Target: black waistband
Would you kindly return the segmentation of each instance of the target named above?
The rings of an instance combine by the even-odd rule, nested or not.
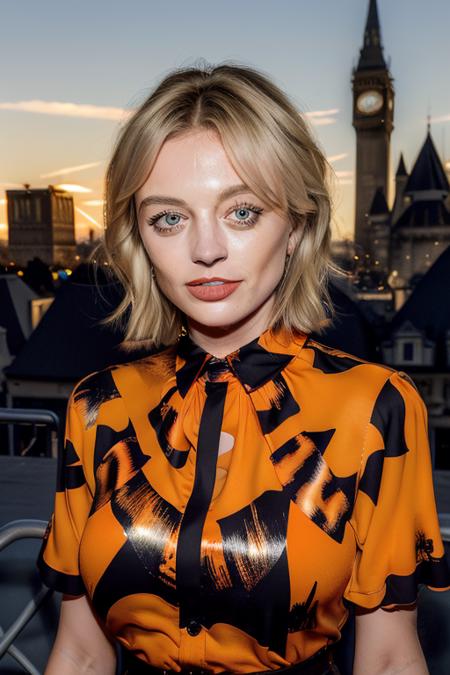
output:
[[[305,660],[291,666],[245,674],[248,675],[323,675],[334,674],[339,675],[339,671],[334,662],[332,647],[323,647],[312,656]],[[122,675],[211,675],[212,671],[196,667],[186,667],[180,672],[156,668],[145,663],[145,662],[128,652],[125,659],[125,668]],[[222,671],[217,675],[235,675],[234,671]]]

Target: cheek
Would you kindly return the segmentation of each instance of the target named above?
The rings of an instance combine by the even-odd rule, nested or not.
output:
[[[255,242],[255,244],[244,259],[247,261],[248,269],[254,274],[264,276],[270,282],[281,274],[283,270],[285,262],[285,245],[284,240],[277,238],[276,240],[268,239],[264,241]]]
[[[150,236],[146,236],[141,234],[141,240],[150,260],[158,272],[158,276],[173,277],[180,265],[181,261],[177,255],[177,248],[167,240],[161,239],[157,240]]]
[[[157,286],[164,296],[176,305],[182,307],[184,298],[184,284],[186,280],[193,277],[185,249],[175,244],[171,237],[166,240],[162,239],[156,242],[154,241],[147,245],[147,251],[155,269]]]

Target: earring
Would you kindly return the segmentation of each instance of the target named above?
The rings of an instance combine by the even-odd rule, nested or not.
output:
[[[151,275],[152,279],[155,279],[156,277],[154,269],[152,265],[150,267],[151,271]]]

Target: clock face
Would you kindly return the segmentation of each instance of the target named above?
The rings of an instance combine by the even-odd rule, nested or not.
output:
[[[364,114],[373,114],[377,112],[382,108],[383,104],[383,96],[379,91],[375,90],[369,90],[362,93],[358,96],[356,104],[358,111]]]

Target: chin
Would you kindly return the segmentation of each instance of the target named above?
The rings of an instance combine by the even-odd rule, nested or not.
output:
[[[200,311],[193,311],[192,308],[187,308],[183,311],[193,325],[201,326],[220,330],[229,331],[234,328],[238,328],[243,325],[248,321],[251,321],[255,314],[261,311],[263,303],[255,305],[254,303],[247,307],[240,304],[225,308],[216,306],[216,311],[210,311],[214,308],[206,307]]]
[[[228,328],[243,321],[251,313],[243,311],[242,306],[238,308],[234,307],[224,308],[219,308],[216,304],[215,308],[211,307],[211,303],[205,303],[205,307],[200,308],[184,307],[183,311],[190,321],[194,324],[212,328]]]
[[[244,299],[232,298],[214,302],[208,302],[199,300],[192,302],[180,297],[171,300],[185,315],[193,324],[210,328],[229,330],[233,327],[244,323],[260,310],[267,300],[265,295],[259,299],[256,296],[256,291],[254,288],[252,297],[246,299],[252,301],[247,304]]]
[[[213,328],[227,328],[242,321],[246,316],[236,315],[236,313],[228,313],[214,317],[210,313],[192,314],[187,314],[190,321],[196,324]]]

